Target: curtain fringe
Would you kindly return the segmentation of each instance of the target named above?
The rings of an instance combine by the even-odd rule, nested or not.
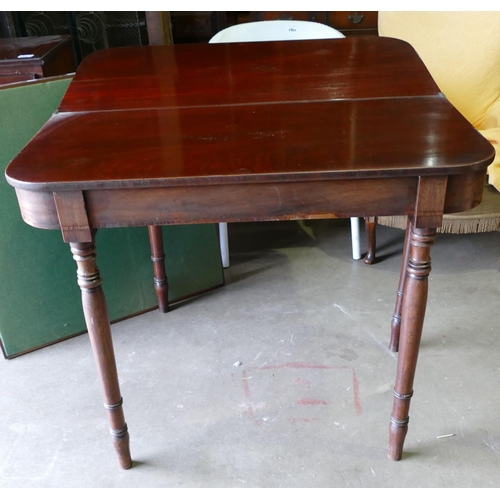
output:
[[[442,227],[438,228],[437,232],[457,234],[465,234],[489,232],[500,230],[500,214],[493,214],[489,216],[473,217],[444,215],[443,220]],[[397,228],[405,230],[407,218],[406,216],[384,216],[377,219],[379,224],[386,226]]]

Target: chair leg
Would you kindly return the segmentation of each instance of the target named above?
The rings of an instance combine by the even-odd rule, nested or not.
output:
[[[151,258],[153,263],[154,279],[154,284],[159,306],[159,310],[162,312],[169,312],[168,291],[168,281],[165,268],[165,259],[162,235],[162,226],[148,226],[148,230],[151,249]]]
[[[373,264],[375,262],[376,246],[376,233],[377,217],[365,217],[365,228],[367,236],[368,248],[367,254],[364,259],[364,262],[369,265]]]
[[[351,224],[351,230],[352,250],[353,260],[357,260],[361,259],[360,238],[360,219],[356,217],[352,217],[350,220]]]
[[[223,268],[228,268],[230,264],[229,261],[229,251],[228,236],[228,232],[227,223],[219,223],[219,240],[222,262]]]

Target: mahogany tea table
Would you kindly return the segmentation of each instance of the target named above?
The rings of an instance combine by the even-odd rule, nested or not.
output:
[[[404,41],[379,37],[230,44],[200,44],[109,49],[92,54],[83,61],[57,111],[7,168],[6,179],[15,188],[24,221],[37,228],[60,230],[75,259],[84,312],[111,425],[113,440],[122,468],[132,465],[106,305],[96,261],[94,234],[97,229],[130,226],[149,226],[158,296],[168,306],[167,288],[162,249],[157,246],[162,225],[401,215],[408,215],[408,228],[392,329],[392,349],[399,349],[393,408],[389,429],[389,458],[400,460],[408,423],[409,408],[426,304],[431,246],[444,213],[471,209],[481,201],[487,166],[495,156],[492,146],[459,114],[441,93],[412,47]]]

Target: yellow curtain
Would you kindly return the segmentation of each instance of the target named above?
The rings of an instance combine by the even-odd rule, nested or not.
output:
[[[380,11],[379,16],[379,34],[408,41],[415,49],[425,64],[441,90],[449,100],[496,149],[495,161],[488,168],[489,183],[500,191],[500,11],[492,12],[390,12]]]

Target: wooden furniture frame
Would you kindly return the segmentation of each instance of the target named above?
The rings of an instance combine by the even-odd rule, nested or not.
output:
[[[408,216],[407,240],[397,304],[400,334],[398,364],[389,436],[389,458],[401,459],[426,304],[431,245],[444,213],[470,209],[481,201],[487,166],[495,155],[492,146],[445,100],[410,44],[392,39],[362,37],[330,40],[121,48],[94,53],[83,61],[57,112],[7,168],[7,181],[15,187],[23,219],[32,226],[61,231],[75,258],[83,306],[119,461],[124,469],[132,465],[106,306],[96,261],[95,230],[107,227],[302,219],[403,214]],[[165,292],[160,272],[158,290]]]
[[[62,75],[74,72],[76,67],[71,42],[71,37],[67,35],[55,35],[51,36],[12,38],[0,39],[0,85]]]

